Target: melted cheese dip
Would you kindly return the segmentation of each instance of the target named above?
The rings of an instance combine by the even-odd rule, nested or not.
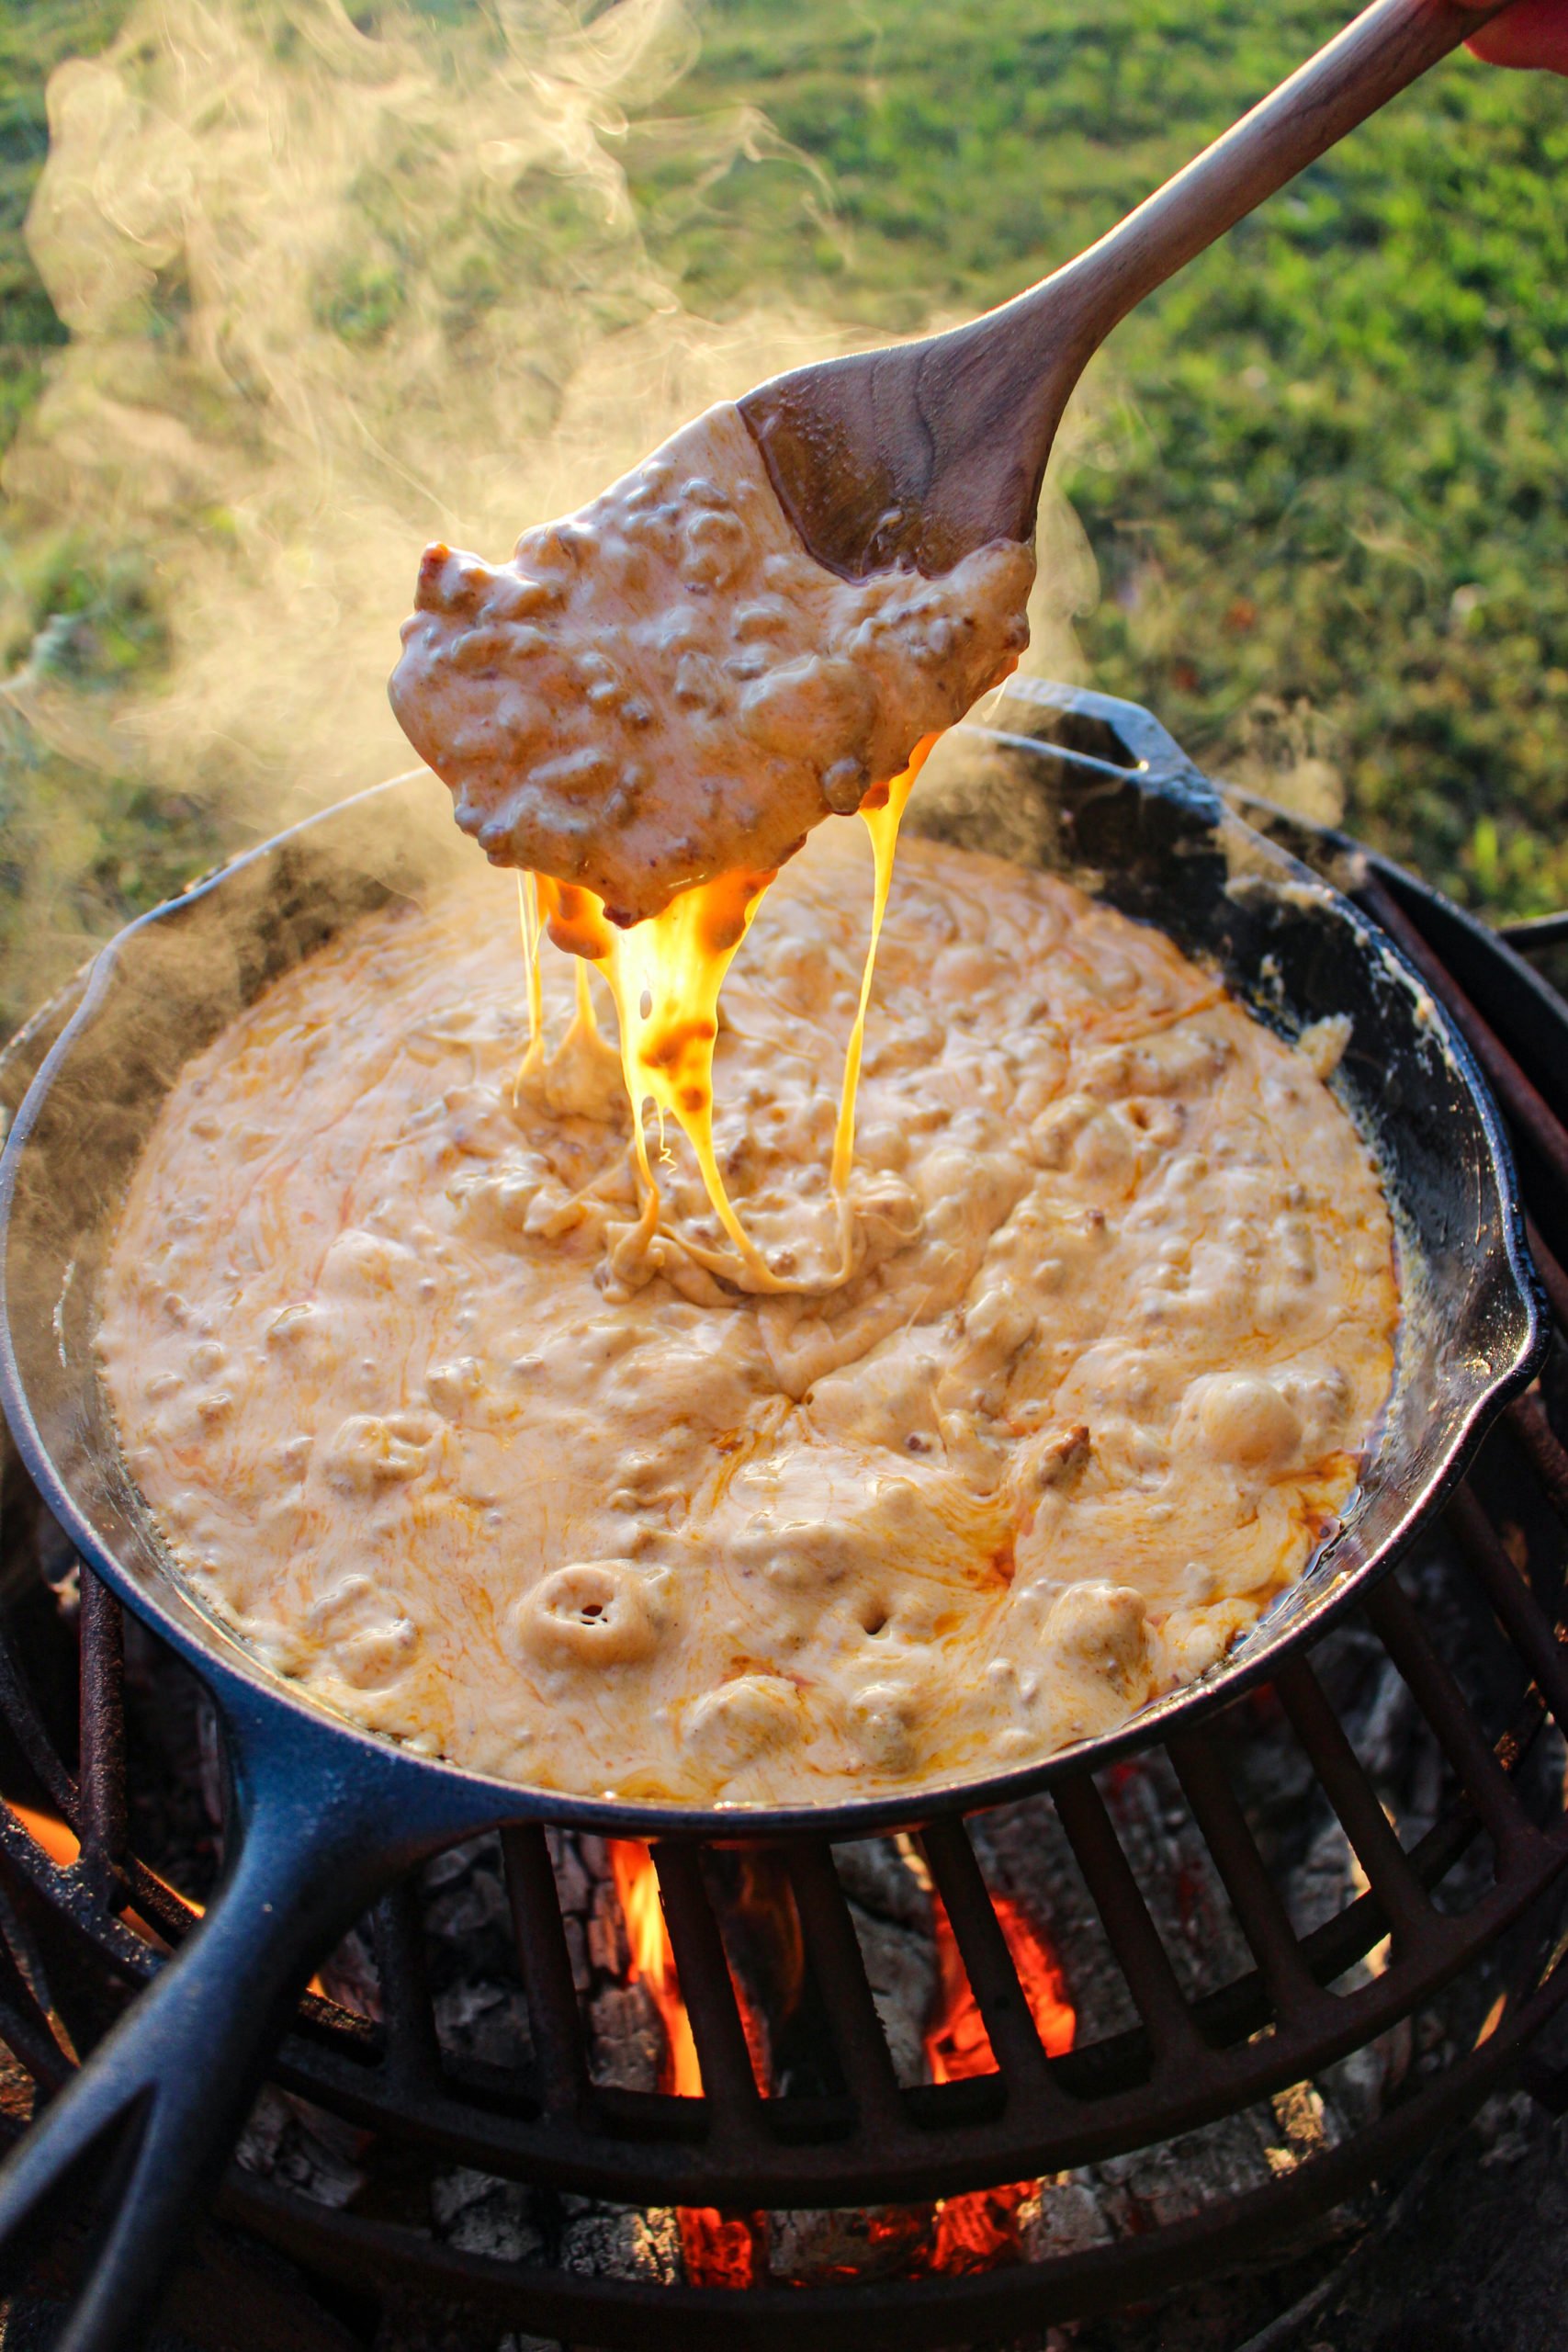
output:
[[[661,912],[674,895],[720,874],[776,869],[827,815],[858,810],[867,791],[905,770],[919,741],[945,728],[1013,668],[1028,636],[1024,609],[1035,566],[1031,549],[1008,540],[977,550],[937,581],[903,568],[845,582],[808,556],[780,505],[756,445],[736,406],[710,409],[577,515],[525,533],[511,561],[496,567],[440,543],[426,551],[389,694],[403,731],[453,791],[457,820],[496,864],[530,869],[591,890],[623,926]]]
[[[101,1354],[129,1464],[191,1587],[270,1663],[324,1702],[423,1751],[556,1791],[702,1802],[813,1801],[983,1773],[1115,1726],[1153,1693],[1207,1668],[1301,1570],[1346,1498],[1391,1380],[1396,1298],[1390,1222],[1369,1155],[1320,1075],[1341,1038],[1289,1047],[1168,943],[1043,875],[919,841],[908,845],[876,979],[851,1203],[852,1278],[822,1295],[742,1295],[699,1262],[722,1237],[694,1166],[663,1167],[664,1223],[640,1222],[618,1062],[584,1018],[517,1083],[526,999],[513,889],[485,874],[432,909],[377,913],[286,977],[181,1073],[133,1179],[107,1283]],[[840,1252],[827,1168],[865,941],[867,856],[819,835],[767,899],[727,990],[717,1051],[719,1163],[773,1263]],[[569,965],[551,957],[544,1011],[558,1041],[572,1007]]]

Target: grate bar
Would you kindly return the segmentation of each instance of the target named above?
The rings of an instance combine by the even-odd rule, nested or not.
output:
[[[1555,1434],[1539,1394],[1527,1394],[1515,1399],[1508,1408],[1510,1422],[1547,1491],[1552,1508],[1559,1518],[1568,1523],[1568,1453]]]
[[[920,1841],[936,1890],[945,1908],[963,1965],[978,2007],[999,2073],[1039,2102],[1043,2094],[1066,2101],[1054,2075],[1023,1991],[1013,1957],[963,1820],[941,1817],[921,1829]]]
[[[96,1896],[109,1909],[118,1909],[126,1899],[121,1872],[129,1844],[124,1686],[124,1630],[119,1600],[83,1562],[80,1566],[79,1798],[78,1829],[82,1870]]]
[[[1545,1159],[1558,1183],[1568,1188],[1568,1133],[1540,1091],[1382,882],[1370,875],[1356,894],[1397,942],[1438,996],[1466,1038],[1517,1125],[1526,1133]]]
[[[825,1839],[794,1842],[786,1850],[786,1863],[808,1962],[817,1979],[847,2088],[864,2125],[878,2132],[902,2137],[906,2128],[899,2086],[847,1901]]]
[[[1088,1774],[1062,1781],[1054,1792],[1058,1815],[1149,2038],[1156,2072],[1195,2064],[1209,2055],[1100,1794]]]
[[[438,2086],[441,2075],[441,2056],[430,1994],[416,1872],[404,1877],[378,1903],[373,1916],[383,2018],[386,2030],[386,2066],[400,2090],[415,2096]]]
[[[74,1826],[78,1817],[78,1794],[76,1784],[64,1767],[37,1704],[30,1685],[18,1662],[8,1634],[0,1629],[0,1713],[61,1817]]]
[[[1279,2025],[1294,2031],[1319,2030],[1332,2023],[1337,2005],[1310,1970],[1284,1905],[1258,1851],[1254,1837],[1212,1741],[1200,1732],[1171,1738],[1168,1747],[1177,1777],[1257,1962]]]
[[[22,2008],[4,1991],[0,1989],[0,2040],[46,2097],[51,2097],[64,2086],[76,2070],[51,2036],[35,2022],[32,2004]],[[8,2123],[14,2120],[8,2112],[4,2120]]]
[[[1520,1807],[1516,1792],[1495,1750],[1433,1646],[1410,1598],[1392,1577],[1367,1599],[1366,1611],[1370,1623],[1421,1710],[1495,1846],[1499,1871],[1520,1845],[1533,1843],[1536,1836]]]
[[[760,2121],[761,2096],[720,1930],[703,1876],[700,1850],[688,1844],[664,1841],[651,1848],[664,1916],[682,1995],[685,2003],[702,2076],[703,2095],[727,2137],[755,2135]]]
[[[543,1826],[525,1823],[502,1830],[501,1839],[511,1914],[526,1998],[532,2046],[544,2108],[550,2115],[575,2115],[589,2091],[589,2077],[581,2019],[555,1873]]]
[[[1538,1273],[1547,1293],[1554,1318],[1560,1329],[1568,1331],[1568,1273],[1542,1237],[1534,1220],[1527,1212],[1524,1218],[1527,1242]]]
[[[744,2294],[617,2280],[540,2266],[536,2270],[460,2250],[360,2212],[336,2214],[297,2193],[248,2175],[231,2175],[223,2216],[250,2222],[288,2256],[355,2285],[399,2279],[494,2316],[494,2325],[548,2330],[570,2343],[636,2347],[636,2352],[871,2352],[871,2347],[1035,2342],[1059,2323],[1133,2312],[1157,2293],[1257,2268],[1263,2255],[1300,2253],[1303,2225],[1344,2207],[1348,2199],[1441,2139],[1517,2061],[1525,2046],[1562,2007],[1568,1977],[1561,1969],[1553,1977],[1516,1979],[1504,2025],[1490,2040],[1416,2085],[1379,2119],[1255,2189],[1227,2189],[1197,2214],[1175,2222],[1154,2218],[1147,2228],[1116,2241],[978,2272],[825,2282],[807,2290],[765,2279]],[[1117,2326],[1092,2334],[1125,2335]]]
[[[9,1904],[5,1905],[4,1932],[0,1934],[0,2038],[47,2094],[59,2090],[75,2069],[75,2052],[65,2046],[63,2022],[44,2004],[51,1998],[40,1971],[35,1985],[19,1958],[13,1940],[19,1933]],[[28,1954],[29,1962],[36,1966],[36,1955]]]
[[[1282,1665],[1273,1685],[1362,1867],[1398,1952],[1403,1941],[1418,1937],[1432,1914],[1420,1883],[1315,1673],[1303,1659]]]
[[[1549,1624],[1483,1510],[1468,1488],[1460,1488],[1449,1504],[1449,1516],[1507,1634],[1525,1662],[1560,1725],[1568,1731],[1568,1651],[1562,1631]]]
[[[173,1944],[176,1945],[198,1925],[203,1913],[190,1901],[156,1876],[134,1855],[128,1857],[127,1871],[130,1900],[142,1917]]]

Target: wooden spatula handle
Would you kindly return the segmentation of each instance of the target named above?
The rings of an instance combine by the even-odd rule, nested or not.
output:
[[[785,511],[818,560],[852,579],[900,560],[938,575],[991,539],[1031,537],[1045,463],[1065,407],[1089,356],[1135,304],[1501,10],[1461,7],[1454,0],[1376,0],[1336,39],[1098,243],[1029,291],[985,316],[919,342],[805,368],[761,387],[741,404]]]

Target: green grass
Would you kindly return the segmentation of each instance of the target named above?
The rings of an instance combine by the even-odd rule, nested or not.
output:
[[[1568,579],[1562,518],[1568,471],[1568,83],[1488,71],[1461,59],[1438,69],[1128,321],[1092,375],[1088,418],[1060,473],[1097,560],[1100,595],[1078,627],[1089,677],[1153,707],[1200,758],[1260,780],[1305,755],[1343,780],[1349,822],[1472,903],[1516,913],[1568,901]],[[1088,243],[1333,29],[1342,11],[1325,0],[708,0],[695,67],[630,122],[623,151],[649,255],[691,309],[715,316],[776,295],[849,322],[870,338],[998,300]],[[15,725],[0,747],[6,836],[0,863],[0,1010],[15,1012],[28,991],[16,947],[43,908],[56,935],[85,944],[226,838],[213,809],[42,752]],[[20,222],[46,145],[41,85],[53,63],[112,38],[124,0],[9,0],[0,22],[0,446],[36,394],[62,333],[27,260]],[[130,553],[34,536],[1,545],[16,661],[33,639],[89,693],[159,663],[157,581]],[[315,316],[356,350],[399,332],[409,261],[376,251],[319,290]],[[746,160],[714,177],[670,124],[728,123],[752,108]],[[471,38],[479,0],[420,0],[433,42]],[[391,6],[353,11],[371,32]]]
[[[161,794],[143,782],[60,756],[0,700],[0,1035],[114,925],[176,888],[218,851],[219,834],[209,811],[177,796]],[[44,80],[56,64],[100,47],[117,32],[130,0],[6,0],[0,17],[0,454],[40,390],[50,356],[67,339],[27,254],[22,222],[47,150]],[[44,676],[77,677],[100,693],[157,662],[161,629],[145,582],[111,549],[83,548],[60,533],[14,539],[0,504],[0,608],[12,621],[0,636],[0,676],[24,657]],[[15,617],[19,609],[28,623],[21,642]]]
[[[23,219],[48,148],[44,90],[47,74],[64,59],[100,48],[117,31],[130,0],[7,0],[0,19],[0,451],[6,446],[22,413],[38,393],[47,353],[66,338],[28,258],[22,234]]]
[[[1326,752],[1348,786],[1349,821],[1465,899],[1515,913],[1568,902],[1568,571],[1562,519],[1568,475],[1568,84],[1484,70],[1464,58],[1438,69],[1151,300],[1119,333],[1096,374],[1099,427],[1060,476],[1094,548],[1102,594],[1079,629],[1093,684],[1151,704],[1199,757],[1233,768],[1263,740]],[[673,220],[661,252],[694,308],[736,301],[755,280],[829,281],[839,307],[887,330],[999,300],[1089,243],[1334,29],[1344,12],[1322,0],[1228,0],[1198,10],[1176,0],[988,0],[962,10],[926,0],[721,0],[677,105],[697,109],[746,96],[822,169],[834,203],[820,223],[775,203],[758,179],[693,220],[655,186]]]

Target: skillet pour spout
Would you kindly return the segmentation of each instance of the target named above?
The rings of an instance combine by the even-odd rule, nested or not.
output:
[[[1389,1567],[1449,1491],[1497,1408],[1533,1374],[1546,1339],[1504,1130],[1466,1046],[1397,950],[1352,902],[1241,821],[1148,714],[1106,698],[1016,680],[933,754],[910,812],[916,831],[1057,870],[1212,966],[1260,1017],[1285,1034],[1344,1015],[1351,1035],[1335,1083],[1378,1164],[1395,1219],[1404,1308],[1393,1392],[1350,1506],[1302,1578],[1208,1676],[1158,1699],[1113,1736],[991,1778],[859,1803],[716,1812],[558,1795],[479,1776],[399,1747],[308,1702],[186,1593],[118,1448],[94,1353],[98,1293],[119,1202],[160,1102],[183,1065],[273,979],[365,910],[440,888],[471,856],[450,826],[441,788],[423,771],[357,797],[254,851],[125,931],[99,957],[69,1015],[31,1033],[32,1079],[0,1163],[0,1397],[28,1472],[84,1561],[201,1676],[229,1734],[228,1877],[203,1922],[28,2135],[0,2175],[0,2286],[15,2285],[92,2170],[100,2176],[101,2228],[60,2344],[66,2352],[104,2352],[138,2341],[170,2262],[211,2189],[308,1971],[383,1888],[431,1851],[494,1824],[540,1819],[635,1838],[868,1835],[1010,1799],[1161,1738],[1267,1672]]]

